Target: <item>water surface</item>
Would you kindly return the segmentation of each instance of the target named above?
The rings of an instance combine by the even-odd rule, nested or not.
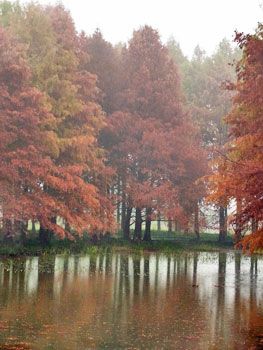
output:
[[[67,349],[71,350],[102,349],[191,349],[196,350],[239,349],[262,349],[263,323],[263,258],[241,256],[237,253],[223,253],[193,253],[177,255],[169,257],[161,254],[146,254],[141,256],[122,254],[113,254],[82,256],[35,257],[17,260],[0,260],[0,349]]]

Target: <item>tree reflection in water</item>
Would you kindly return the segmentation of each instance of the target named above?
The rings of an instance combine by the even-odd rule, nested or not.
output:
[[[16,344],[27,343],[30,349],[49,349],[128,348],[131,344],[134,348],[167,349],[246,349],[256,345],[263,328],[262,289],[263,259],[256,256],[248,257],[235,253],[198,253],[169,256],[159,254],[131,255],[125,254],[78,256],[63,256],[19,259],[0,262],[0,344]]]

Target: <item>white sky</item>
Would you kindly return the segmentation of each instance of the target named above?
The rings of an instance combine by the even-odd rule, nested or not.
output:
[[[114,44],[120,41],[126,42],[132,35],[133,30],[145,24],[150,25],[158,30],[164,42],[172,35],[179,42],[184,53],[191,57],[194,47],[198,44],[209,54],[213,51],[220,40],[225,37],[231,40],[233,39],[235,29],[247,33],[254,32],[258,22],[262,22],[263,16],[263,11],[260,6],[263,2],[263,0],[91,0],[62,0],[61,2],[70,10],[78,30],[84,30],[87,34],[91,34],[96,28],[100,28],[106,40],[110,41]],[[41,0],[37,2],[54,4],[58,1],[46,0]],[[29,2],[27,0],[21,2]]]

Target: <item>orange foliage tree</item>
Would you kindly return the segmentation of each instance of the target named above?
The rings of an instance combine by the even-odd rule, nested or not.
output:
[[[263,102],[262,98],[263,86],[263,25],[259,24],[257,32],[253,35],[236,34],[236,40],[243,51],[243,56],[237,67],[238,80],[235,87],[237,94],[234,100],[234,105],[230,114],[226,117],[226,121],[229,126],[231,140],[226,146],[226,156],[221,157],[216,161],[217,172],[211,179],[212,189],[213,193],[210,198],[220,202],[235,200],[237,209],[233,222],[235,226],[236,238],[236,242],[240,241],[242,234],[247,229],[251,230],[252,234],[244,236],[239,244],[245,249],[252,251],[263,247],[263,230],[262,226],[263,212],[263,125]]]
[[[92,102],[84,104],[80,99],[81,108],[74,114],[68,113],[61,116],[47,103],[47,95],[32,86],[33,75],[26,62],[26,49],[1,28],[1,49],[0,53],[1,69],[0,74],[1,94],[0,131],[1,135],[0,178],[0,198],[6,232],[11,230],[13,221],[17,222],[25,227],[27,220],[39,220],[43,231],[51,231],[62,237],[71,235],[68,226],[79,235],[87,228],[91,233],[95,230],[105,230],[109,225],[110,216],[106,210],[108,203],[103,197],[93,181],[93,164],[99,163],[96,159],[96,141],[93,130],[103,123],[96,122],[96,114],[100,113],[99,107]],[[88,87],[86,77],[91,75],[78,73],[73,76],[80,86],[77,96],[81,96]],[[63,218],[68,225],[64,228],[57,224],[57,217]],[[83,174],[92,179],[88,183],[84,181]],[[58,96],[58,90],[54,97]],[[83,83],[82,89],[80,79]]]

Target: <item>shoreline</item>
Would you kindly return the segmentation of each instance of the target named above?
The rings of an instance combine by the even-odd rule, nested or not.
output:
[[[135,253],[153,253],[151,252],[168,254],[184,252],[199,252],[203,251],[212,252],[234,251],[236,250],[233,243],[229,242],[220,243],[216,241],[196,240],[186,240],[164,241],[156,240],[149,242],[140,242],[126,241],[115,238],[112,238],[100,241],[95,243],[90,241],[83,240],[73,241],[62,241],[54,240],[49,246],[41,246],[37,240],[33,241],[29,241],[22,245],[21,243],[4,243],[0,244],[0,258],[11,258],[27,256],[37,256],[63,254],[67,255],[72,254],[92,254],[118,252]]]

